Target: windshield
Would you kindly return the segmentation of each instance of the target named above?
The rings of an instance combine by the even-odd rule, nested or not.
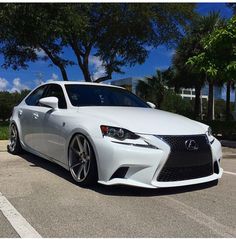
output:
[[[70,85],[65,85],[66,89],[68,95],[72,105],[75,106],[118,106],[133,107],[137,107],[150,108],[147,104],[135,95],[132,93],[126,90],[118,88],[112,87],[92,85],[88,85],[68,84]]]

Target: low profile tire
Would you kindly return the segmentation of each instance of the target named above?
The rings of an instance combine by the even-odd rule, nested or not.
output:
[[[21,146],[18,132],[16,125],[14,123],[12,124],[11,125],[9,131],[9,141],[10,141],[8,145],[7,146],[8,152],[15,155],[20,154],[24,151],[23,150]]]
[[[92,185],[96,183],[98,178],[97,173],[97,167],[95,155],[92,147],[90,143],[86,137],[82,134],[78,134],[74,135],[70,143],[69,148],[68,158],[69,168],[71,174],[73,178],[77,183],[78,185],[83,186],[88,186]]]

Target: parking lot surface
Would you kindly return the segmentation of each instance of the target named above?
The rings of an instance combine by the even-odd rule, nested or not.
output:
[[[206,184],[196,186],[154,190],[119,186],[108,187],[97,185],[91,188],[81,188],[74,183],[66,170],[55,164],[30,154],[25,154],[20,157],[11,155],[1,148],[0,155],[0,237],[21,237],[22,233],[32,233],[31,237],[37,236],[46,237],[236,237],[236,149],[224,148],[224,157],[222,161],[222,166],[226,172],[224,174],[218,185]]]

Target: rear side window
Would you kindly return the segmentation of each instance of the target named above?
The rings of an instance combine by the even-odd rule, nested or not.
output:
[[[34,106],[38,105],[40,99],[43,98],[43,95],[45,91],[46,87],[46,85],[44,85],[38,88],[34,91],[27,97],[25,101],[27,105]]]

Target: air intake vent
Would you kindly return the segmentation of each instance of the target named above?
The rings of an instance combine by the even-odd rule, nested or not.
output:
[[[117,178],[125,178],[125,176],[129,168],[130,167],[120,167],[120,168],[116,170],[114,174],[112,175],[110,179]]]
[[[219,166],[217,162],[215,160],[214,165],[214,173],[219,174]]]

